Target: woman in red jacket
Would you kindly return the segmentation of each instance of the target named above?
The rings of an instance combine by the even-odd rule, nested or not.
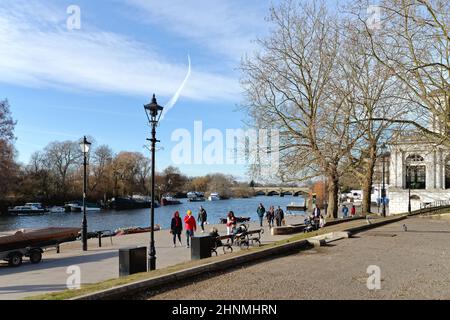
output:
[[[184,218],[186,232],[187,240],[187,248],[191,247],[190,246],[190,238],[194,236],[194,231],[196,231],[196,221],[192,214],[191,210],[189,210],[188,209],[187,214]]]

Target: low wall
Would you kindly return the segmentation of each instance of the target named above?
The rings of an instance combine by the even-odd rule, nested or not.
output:
[[[273,227],[271,230],[271,234],[274,235],[285,235],[299,233],[303,232],[305,225],[303,224],[292,224],[292,225],[277,227]],[[352,217],[341,219],[337,219],[326,221],[325,227],[335,225],[342,223],[361,219],[365,219],[365,217],[364,217],[358,216],[360,217]]]

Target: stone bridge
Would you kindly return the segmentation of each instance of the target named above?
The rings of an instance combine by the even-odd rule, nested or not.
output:
[[[310,188],[304,187],[255,187],[253,188],[254,190],[256,195],[277,196],[283,196],[287,195],[298,196],[302,195],[303,196],[308,196],[311,192]]]

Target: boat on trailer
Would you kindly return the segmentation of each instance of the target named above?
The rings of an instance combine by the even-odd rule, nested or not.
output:
[[[51,227],[51,228],[20,230],[13,234],[0,236],[0,260],[8,261],[9,265],[16,267],[21,265],[23,256],[28,257],[32,263],[39,263],[42,258],[42,254],[46,248],[59,247],[60,244],[66,242],[75,241],[78,237],[80,232],[80,228],[69,228]]]

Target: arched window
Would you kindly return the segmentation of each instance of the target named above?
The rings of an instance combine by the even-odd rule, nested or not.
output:
[[[423,157],[417,154],[411,154],[406,159],[406,189],[426,189],[426,166]]]

